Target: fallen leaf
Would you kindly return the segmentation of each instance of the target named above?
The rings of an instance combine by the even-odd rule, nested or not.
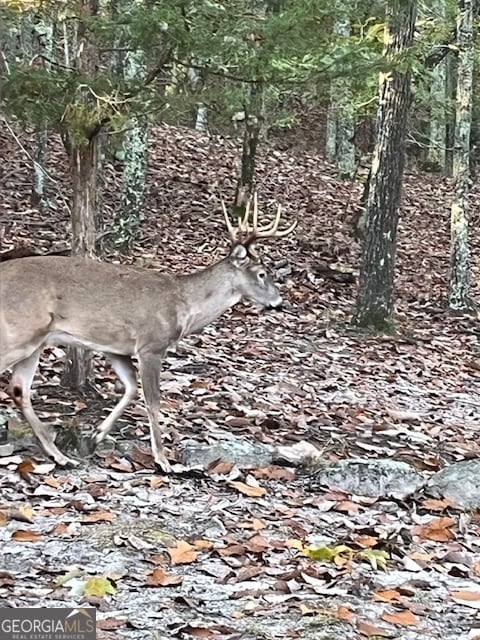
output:
[[[393,589],[388,589],[384,590],[376,590],[373,595],[373,600],[383,602],[398,602],[402,601],[402,597],[400,593]]]
[[[44,540],[42,535],[33,531],[22,530],[18,530],[12,533],[11,539],[15,540],[19,542],[36,542]]]
[[[360,634],[364,635],[368,637],[376,636],[381,637],[392,637],[392,634],[386,629],[377,626],[370,623],[361,621],[357,621],[356,628]]]
[[[116,520],[116,516],[112,513],[103,509],[102,511],[95,511],[83,516],[81,520],[82,523],[87,523],[108,522],[112,522]]]
[[[419,622],[418,618],[409,610],[403,610],[403,611],[391,613],[386,612],[380,617],[387,622],[398,625],[405,626],[418,626]]]
[[[176,547],[169,547],[167,551],[170,557],[172,564],[188,564],[194,562],[199,554],[191,545],[185,541],[178,541]]]
[[[116,589],[108,578],[104,577],[92,577],[85,582],[84,594],[87,596],[93,596],[101,598],[106,595],[115,595]]]
[[[266,489],[258,486],[252,486],[242,482],[238,481],[233,481],[228,483],[228,485],[236,489],[240,492],[248,496],[253,497],[260,497],[266,495]]]
[[[465,606],[480,610],[480,591],[463,590],[459,590],[450,593],[450,595],[454,601]]]
[[[149,586],[168,586],[181,584],[183,580],[183,577],[177,574],[172,573],[168,574],[161,568],[155,568],[148,576],[147,574],[146,583]]]
[[[422,537],[420,538],[441,542],[447,542],[455,538],[453,531],[449,528],[455,525],[455,521],[449,517],[440,517],[438,518],[434,518],[425,525],[417,526],[413,528],[413,533]]]

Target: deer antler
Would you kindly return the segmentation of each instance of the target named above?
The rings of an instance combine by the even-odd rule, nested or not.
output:
[[[256,257],[252,247],[255,242],[260,238],[275,238],[284,237],[290,234],[297,226],[297,221],[294,221],[288,228],[279,231],[278,229],[281,217],[281,206],[278,205],[276,216],[272,222],[262,226],[258,226],[258,202],[256,191],[253,196],[253,206],[252,227],[249,226],[250,210],[250,198],[247,202],[244,216],[239,218],[236,228],[232,225],[223,200],[221,202],[223,212],[230,237],[233,244],[238,244],[240,243],[248,249],[252,256]]]

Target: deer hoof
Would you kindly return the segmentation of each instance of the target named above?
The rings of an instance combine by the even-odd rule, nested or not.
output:
[[[61,467],[70,468],[74,468],[79,466],[80,465],[80,461],[75,460],[62,455],[62,456],[58,457],[60,456],[53,457],[53,459],[56,464]]]
[[[168,461],[164,458],[164,459],[157,461],[155,461],[155,468],[157,472],[161,472],[167,474],[171,473],[172,471],[171,465],[170,465]]]

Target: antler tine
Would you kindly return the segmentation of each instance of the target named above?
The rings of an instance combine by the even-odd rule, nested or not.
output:
[[[274,220],[270,223],[261,227],[257,228],[256,233],[257,238],[263,237],[264,238],[274,238],[283,237],[291,233],[295,229],[297,225],[297,221],[294,221],[288,228],[284,230],[278,231],[278,227],[280,222],[281,216],[281,207],[282,206],[278,205],[277,212]]]
[[[237,232],[231,222],[224,202],[222,198],[221,200],[221,204],[228,232],[232,243],[235,243],[237,240]]]
[[[253,212],[252,229],[252,233],[256,236],[257,236],[258,228],[258,195],[256,191],[255,190],[253,197],[254,208]]]
[[[250,207],[250,199],[248,199],[246,203],[244,217],[240,218],[238,223],[239,229],[241,233],[248,234],[250,233],[249,227]]]

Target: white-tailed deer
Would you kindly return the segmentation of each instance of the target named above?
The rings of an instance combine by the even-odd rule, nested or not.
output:
[[[0,264],[0,372],[11,367],[12,375],[9,391],[16,405],[22,412],[44,450],[58,465],[75,465],[79,463],[64,456],[55,444],[55,433],[38,418],[31,405],[30,390],[41,352],[45,345],[78,345],[103,353],[108,359],[125,388],[122,398],[96,430],[93,445],[98,445],[112,429],[114,424],[137,394],[136,370],[132,362],[132,355],[137,359],[150,426],[151,444],[155,463],[165,472],[171,470],[162,443],[163,430],[159,422],[161,361],[167,349],[182,337],[199,331],[243,298],[270,308],[280,307],[282,300],[277,287],[254,252],[254,243],[259,239],[285,236],[295,229],[296,223],[279,232],[280,206],[274,222],[259,228],[257,200],[255,195],[251,227],[248,208],[235,229],[231,223],[224,205],[223,211],[233,245],[227,258],[190,275],[166,275],[153,270],[99,262],[81,258],[48,256],[17,259]]]

